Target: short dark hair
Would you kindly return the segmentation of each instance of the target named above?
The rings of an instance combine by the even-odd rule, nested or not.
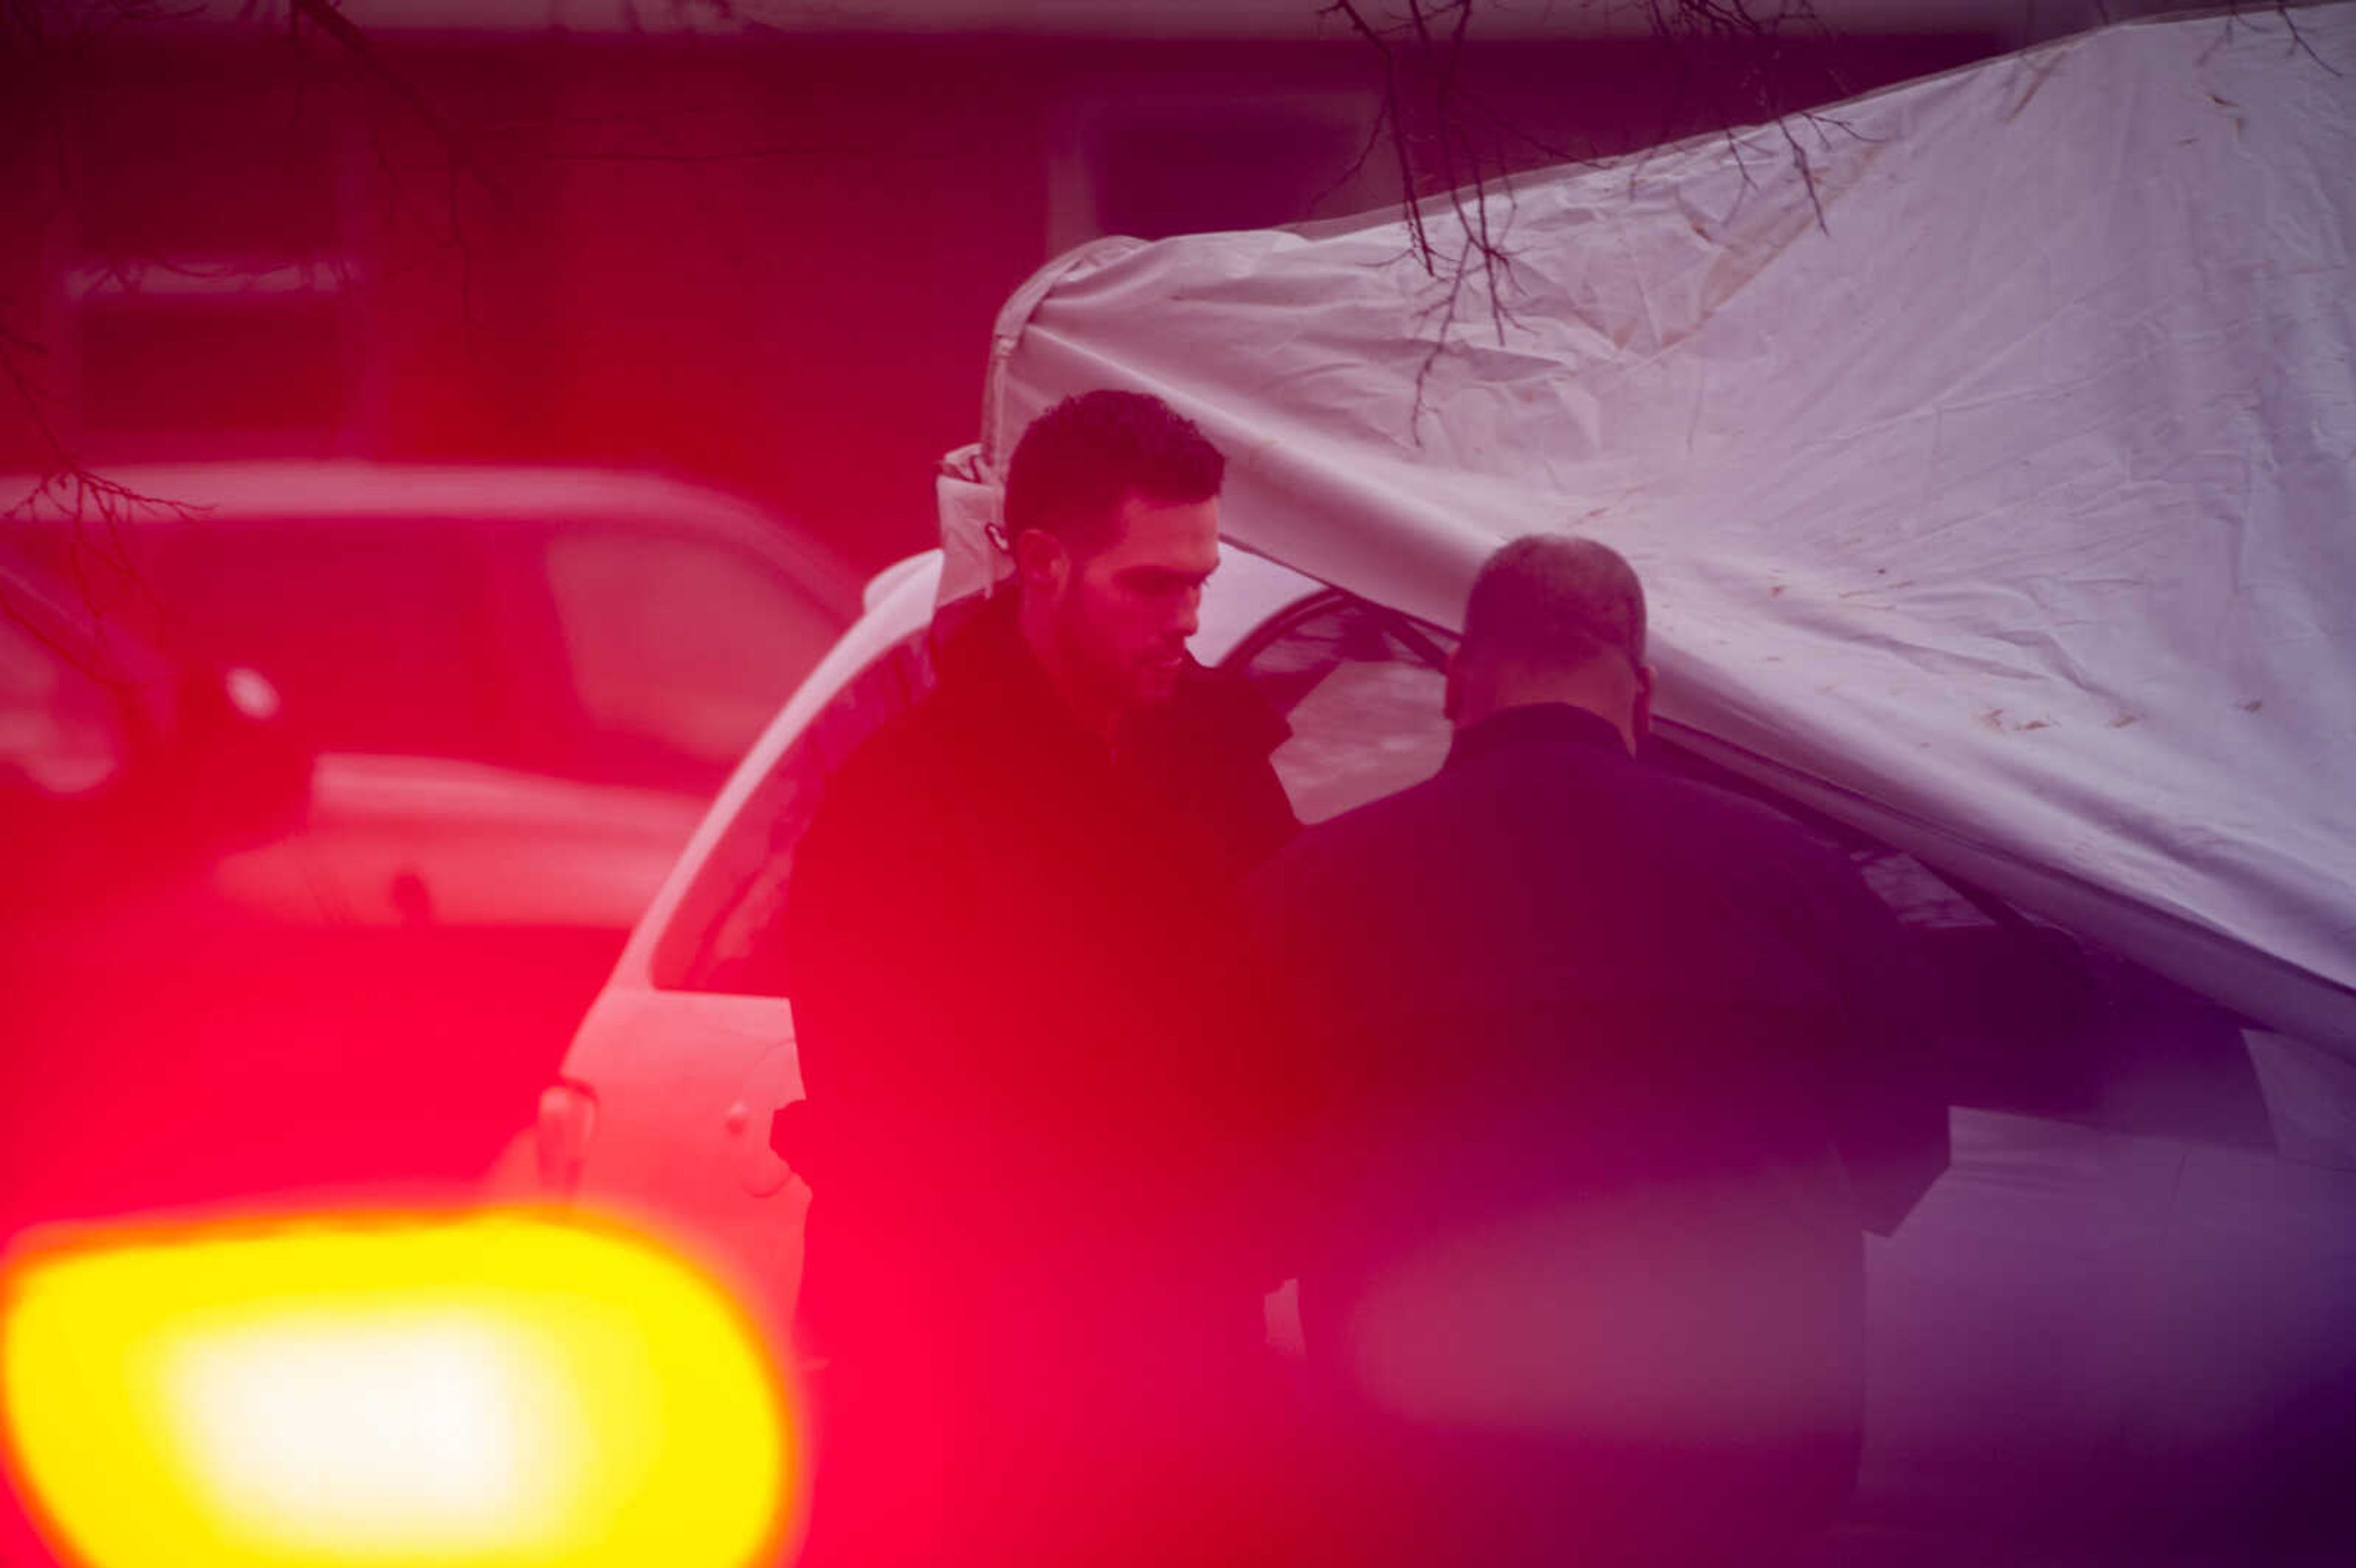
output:
[[[1463,646],[1485,648],[1537,668],[1568,669],[1610,650],[1624,654],[1633,665],[1644,663],[1646,633],[1646,608],[1643,588],[1632,566],[1617,552],[1594,539],[1561,535],[1529,535],[1505,544],[1485,560],[1472,588],[1463,625]]]
[[[1008,541],[1033,528],[1051,533],[1071,548],[1100,541],[1124,501],[1132,495],[1160,504],[1188,504],[1212,499],[1220,492],[1226,460],[1195,425],[1151,395],[1103,389],[1067,398],[1035,419],[1023,432],[1009,462],[1004,494],[1004,528]]]

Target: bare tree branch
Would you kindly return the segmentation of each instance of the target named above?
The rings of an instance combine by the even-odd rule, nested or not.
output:
[[[411,109],[443,145],[455,168],[462,169],[502,208],[513,205],[503,184],[482,162],[472,144],[460,136],[411,81],[385,63],[363,31],[341,14],[332,0],[289,0],[291,14],[308,20],[351,56],[392,96]]]
[[[80,172],[71,146],[96,59],[128,40],[163,33],[203,16],[203,6],[151,0],[0,0],[0,114],[7,114],[0,151],[21,158],[32,230],[44,230],[73,204]],[[59,517],[67,523],[57,568],[102,623],[123,604],[141,603],[151,615],[158,607],[124,539],[123,523],[144,510],[196,517],[204,508],[142,492],[94,468],[55,409],[46,366],[47,347],[24,324],[0,316],[0,383],[30,437],[37,473],[23,494],[0,496],[0,526]],[[455,166],[465,165],[496,197],[498,185],[418,94],[376,56],[365,36],[326,0],[288,0],[288,38],[313,25],[366,66],[371,78],[436,131]],[[237,262],[194,264],[184,257],[124,253],[111,248],[80,263],[98,286],[132,293],[154,274],[215,280],[248,271]],[[299,74],[288,145],[301,144],[309,136]],[[250,0],[241,15],[265,37],[263,5]],[[37,172],[49,165],[45,190]]]
[[[2276,0],[2275,9],[2288,30],[2296,47],[2333,77],[2338,78],[2345,74],[2322,58],[2301,29],[2294,14],[2294,7],[2290,0]]]
[[[1413,421],[1420,426],[1431,373],[1465,318],[1468,287],[1483,292],[1485,320],[1502,346],[1512,321],[1511,174],[1533,149],[1558,162],[1583,161],[1576,154],[1520,132],[1468,81],[1464,62],[1480,0],[1327,0],[1319,15],[1343,22],[1376,56],[1381,69],[1379,106],[1368,142],[1344,180],[1362,171],[1385,134],[1391,140],[1409,251],[1441,290],[1429,317],[1437,333],[1417,379]],[[1744,185],[1756,185],[1755,146],[1735,128],[1772,121],[1821,229],[1830,228],[1815,152],[1803,131],[1853,131],[1836,116],[1785,109],[1793,37],[1830,38],[1811,0],[1784,0],[1770,13],[1751,0],[1644,0],[1644,17],[1673,90],[1663,101],[1664,122],[1653,141],[1664,143],[1701,125],[1719,126]],[[1425,203],[1443,195],[1456,236],[1443,237]],[[1731,78],[1704,72],[1705,66],[1731,69]],[[1717,98],[1697,102],[1705,80]],[[1847,91],[1835,67],[1830,80],[1837,91]]]
[[[1460,316],[1468,279],[1476,271],[1485,293],[1490,325],[1502,344],[1508,323],[1510,262],[1488,200],[1492,187],[1509,171],[1504,155],[1484,145],[1483,128],[1494,133],[1495,117],[1483,114],[1463,81],[1462,66],[1476,0],[1407,0],[1399,19],[1378,26],[1355,0],[1333,0],[1320,14],[1341,18],[1376,51],[1385,68],[1382,95],[1370,146],[1388,129],[1397,160],[1410,251],[1425,272],[1444,284],[1439,342],[1445,345]],[[1444,251],[1433,233],[1422,203],[1434,195],[1446,197],[1458,239]],[[1419,419],[1430,362],[1419,374],[1417,406]]]
[[[1434,258],[1419,204],[1418,176],[1408,133],[1399,111],[1401,97],[1398,58],[1386,36],[1370,24],[1353,0],[1332,0],[1320,15],[1340,16],[1376,49],[1383,64],[1384,84],[1377,133],[1383,124],[1390,125],[1405,208],[1405,219],[1413,252],[1428,272],[1433,269]]]
[[[63,114],[68,94],[80,83],[89,50],[123,29],[182,20],[192,11],[147,0],[100,0],[77,7],[43,0],[10,0],[0,11],[0,91],[18,116],[9,133],[30,165],[48,162],[54,190],[66,189],[71,174]],[[125,507],[155,501],[87,467],[52,415],[45,371],[46,345],[16,324],[0,316],[0,374],[39,452],[40,473],[25,495],[0,498],[0,524],[30,517],[44,500],[71,495],[70,512],[77,526],[69,545],[70,567],[79,585],[91,589],[85,571],[93,555],[116,577],[136,583],[112,522]],[[79,523],[88,514],[107,525],[103,534],[86,538]],[[120,271],[110,261],[110,274],[120,280]],[[44,219],[34,215],[36,232]]]

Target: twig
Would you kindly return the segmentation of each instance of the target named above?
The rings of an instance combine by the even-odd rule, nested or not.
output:
[[[2288,0],[2276,0],[2276,9],[2288,30],[2296,46],[2334,78],[2340,78],[2344,73],[2323,59],[2299,27],[2293,14],[2293,7]]]
[[[452,127],[412,83],[384,61],[363,31],[341,14],[332,0],[288,0],[293,11],[308,20],[348,53],[393,96],[411,109],[443,144],[455,168],[462,169],[503,208],[513,205],[501,181],[481,162],[473,146]]]
[[[1436,274],[1436,260],[1422,218],[1411,143],[1399,109],[1400,100],[1398,59],[1387,39],[1367,21],[1353,0],[1331,0],[1321,15],[1339,15],[1378,52],[1384,70],[1383,110],[1380,123],[1390,124],[1404,205],[1405,219],[1412,251],[1428,273]]]

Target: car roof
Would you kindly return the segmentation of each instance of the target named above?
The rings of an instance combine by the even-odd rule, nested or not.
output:
[[[323,459],[105,465],[93,471],[97,478],[129,494],[132,520],[168,522],[185,516],[181,508],[213,508],[243,517],[305,517],[439,516],[457,511],[497,517],[537,516],[584,508],[597,512],[646,507],[698,516],[743,515],[753,508],[708,488],[648,471],[550,464],[410,464],[363,460]],[[75,484],[18,474],[0,482],[29,495],[29,513],[37,519],[61,520],[72,516]]]
[[[112,525],[168,528],[220,517],[248,521],[297,520],[327,528],[341,522],[464,517],[483,522],[559,518],[653,521],[728,539],[783,559],[799,582],[847,617],[859,603],[856,573],[832,550],[763,504],[699,483],[648,470],[565,464],[412,463],[352,459],[290,459],[207,463],[104,465],[93,470],[103,492],[66,478],[19,474],[0,478],[0,494],[23,497],[17,515],[28,522],[57,524],[96,517]]]

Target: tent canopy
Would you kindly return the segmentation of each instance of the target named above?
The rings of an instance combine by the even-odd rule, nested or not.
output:
[[[1027,421],[1063,395],[1104,385],[1153,391],[1195,420],[1230,455],[1226,524],[1237,541],[1317,577],[1452,627],[1477,563],[1502,539],[1543,529],[1585,532],[1624,551],[1649,585],[1663,714],[1739,766],[2195,984],[2274,1027],[2356,1051],[2356,4],[2271,14],[2124,25],[1879,93],[1815,116],[1521,178],[1485,193],[1501,269],[1462,258],[1469,194],[1423,205],[1439,272],[1419,261],[1402,211],[1296,229],[1097,242],[1050,265],[1008,304],[994,342],[981,443],[955,458],[941,488],[952,581],[980,570],[997,470]]]

